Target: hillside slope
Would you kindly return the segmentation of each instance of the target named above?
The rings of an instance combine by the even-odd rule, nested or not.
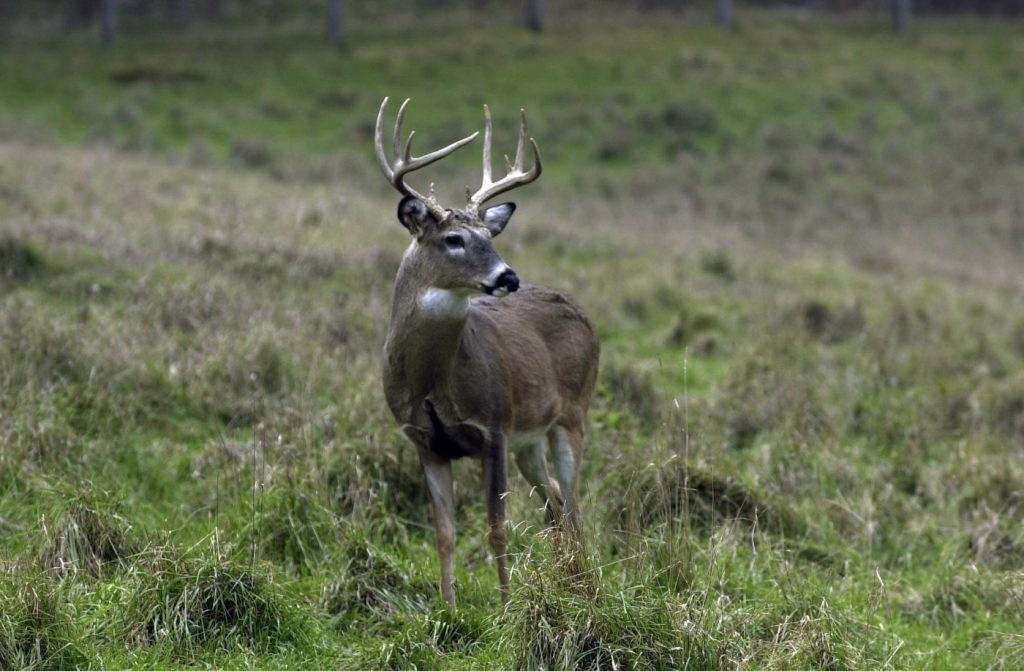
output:
[[[1021,188],[1018,60],[1002,60],[1023,44],[1002,25],[936,26],[912,45],[883,47],[879,36],[829,23],[819,39],[796,40],[807,24],[763,16],[743,49],[701,26],[631,25],[612,40],[596,26],[571,50],[557,37],[513,36],[526,74],[558,55],[565,72],[527,77],[509,90],[465,84],[454,122],[430,90],[461,64],[390,62],[393,35],[369,35],[346,56],[345,67],[388,72],[387,93],[420,93],[412,111],[426,147],[478,125],[476,103],[492,94],[507,123],[520,99],[529,104],[542,151],[551,146],[549,175],[516,197],[520,209],[496,246],[525,281],[569,288],[601,330],[603,359],[583,478],[586,548],[569,548],[541,529],[541,503],[516,474],[509,499],[514,598],[503,611],[488,557],[478,467],[459,464],[458,611],[437,604],[433,540],[422,476],[384,407],[378,370],[393,277],[407,241],[367,147],[365,125],[384,91],[354,77],[351,110],[223,123],[220,117],[260,90],[282,109],[298,109],[325,80],[311,75],[303,89],[294,74],[334,55],[288,42],[298,64],[244,45],[234,60],[208,61],[162,43],[133,43],[101,57],[81,45],[3,53],[0,174],[0,668],[576,668],[1012,668],[1023,651],[1024,315],[1018,245]],[[92,94],[89,86],[136,59],[169,64],[211,71],[208,79]],[[649,112],[674,127],[673,106],[707,106],[715,122],[669,156],[659,146],[672,130],[645,132]],[[598,69],[593,98],[614,94],[615,72],[634,75],[633,99],[606,106],[566,98],[563,79]],[[207,154],[191,146],[192,122],[172,133],[163,124],[178,97],[210,122]],[[151,129],[153,143],[121,143],[87,111],[138,105],[119,129]],[[855,87],[832,104],[857,108],[848,127],[825,111],[831,78]],[[714,71],[733,88],[687,78],[678,92],[665,84],[673,68]],[[453,193],[474,175],[475,155],[436,175]],[[8,74],[33,58],[50,73],[33,84]],[[758,63],[781,43],[793,46],[782,71]],[[237,149],[243,135],[267,142],[266,162]],[[470,35],[457,52],[488,58],[484,38]],[[239,89],[220,100],[211,81],[231,75]],[[348,125],[349,146],[326,130],[329,117]],[[959,93],[953,99],[921,84],[930,78]],[[803,102],[822,104],[811,122]]]

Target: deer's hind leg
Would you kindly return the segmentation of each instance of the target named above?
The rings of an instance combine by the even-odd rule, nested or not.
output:
[[[531,486],[538,492],[545,502],[546,519],[549,526],[555,526],[561,521],[563,502],[562,495],[558,481],[551,476],[546,455],[548,442],[546,435],[541,434],[524,439],[513,447],[513,455],[520,471]]]
[[[562,521],[567,529],[574,532],[581,531],[577,484],[579,472],[582,463],[583,441],[583,430],[578,428],[569,428],[557,423],[549,431],[547,435],[550,455],[554,472],[562,496]]]

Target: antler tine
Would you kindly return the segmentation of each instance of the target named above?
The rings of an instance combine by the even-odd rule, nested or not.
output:
[[[407,162],[406,168],[402,170],[403,174],[409,172],[422,168],[450,155],[451,153],[475,140],[480,132],[476,132],[466,137],[456,141],[447,146],[425,155],[417,157],[412,157],[407,154],[402,162]]]
[[[393,149],[393,164],[387,158],[383,142],[383,117],[389,98],[385,96],[380,108],[375,127],[375,150],[381,169],[392,185],[402,194],[416,197],[422,200],[437,213],[443,215],[444,211],[434,197],[432,188],[429,196],[425,197],[408,185],[404,179],[406,174],[429,165],[447,156],[475,139],[480,133],[476,132],[449,145],[422,156],[414,157],[411,153],[411,146],[415,131],[410,132],[403,149],[401,143],[401,129],[410,99],[404,101],[397,114],[392,141]]]
[[[489,108],[485,103],[484,107],[485,125],[484,136],[482,180],[483,184],[491,184],[492,176],[492,145],[493,131],[492,120]]]
[[[407,98],[402,103],[396,116],[393,134],[393,155],[397,161],[401,155],[399,152],[401,139],[401,130],[407,108],[412,99]]]
[[[478,213],[481,204],[501,193],[532,182],[540,176],[543,166],[538,146],[533,138],[528,138],[534,152],[534,165],[529,171],[524,171],[524,161],[525,149],[528,133],[525,109],[521,109],[521,122],[514,164],[510,163],[506,155],[506,163],[508,167],[506,176],[496,182],[492,182],[491,167],[491,148],[492,126],[489,108],[484,105],[485,121],[484,152],[482,184],[479,190],[468,197],[467,208]]]
[[[525,141],[527,133],[527,125],[525,109],[521,107],[520,111],[521,115],[520,131],[518,137],[515,164],[515,169],[518,171],[522,171],[523,167],[523,157]]]
[[[391,183],[393,177],[393,171],[386,156],[383,143],[383,119],[385,110],[389,101],[389,97],[384,97],[376,120],[374,137],[376,154],[380,168]]]

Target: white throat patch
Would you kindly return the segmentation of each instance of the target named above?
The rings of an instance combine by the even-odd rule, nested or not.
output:
[[[449,290],[431,287],[421,294],[418,305],[425,315],[434,318],[448,318],[463,317],[468,314],[470,303],[469,296],[471,292],[464,290]]]

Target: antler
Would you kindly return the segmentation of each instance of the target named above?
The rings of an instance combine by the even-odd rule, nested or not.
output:
[[[529,183],[537,179],[542,171],[541,156],[537,144],[533,138],[528,138],[534,152],[534,166],[528,171],[523,170],[524,149],[527,136],[527,123],[525,110],[521,109],[521,122],[514,165],[505,156],[508,171],[505,177],[493,183],[491,169],[492,121],[488,106],[484,104],[485,124],[482,183],[479,190],[468,198],[467,209],[477,213],[483,203],[501,193]]]
[[[379,165],[391,184],[402,194],[415,197],[425,202],[432,211],[442,219],[445,215],[445,211],[435,199],[432,187],[426,198],[407,184],[404,179],[406,174],[431,164],[451,154],[475,139],[480,133],[476,132],[443,148],[422,156],[416,157],[411,156],[411,144],[415,131],[411,131],[405,143],[404,151],[400,149],[401,128],[410,99],[405,100],[398,111],[393,136],[393,166],[388,162],[383,143],[383,117],[389,98],[384,97],[377,117],[375,129],[375,147]]]

